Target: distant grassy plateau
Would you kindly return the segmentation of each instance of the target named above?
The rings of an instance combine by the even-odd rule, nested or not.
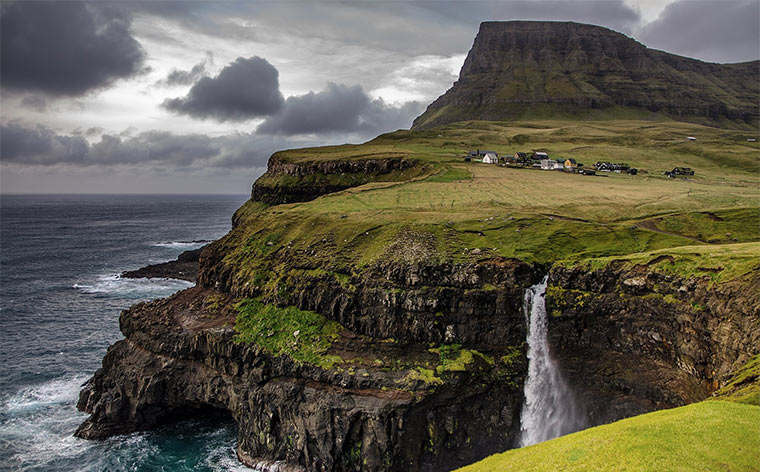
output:
[[[529,262],[581,261],[613,256],[640,254],[687,246],[700,246],[698,251],[686,251],[688,257],[709,257],[716,250],[726,262],[736,254],[740,265],[731,269],[734,277],[758,266],[760,231],[760,145],[755,132],[717,128],[673,121],[637,121],[618,120],[593,122],[563,121],[495,122],[463,122],[423,131],[402,131],[386,134],[364,144],[290,150],[274,155],[284,163],[303,164],[350,160],[400,158],[417,161],[417,171],[386,175],[376,180],[306,202],[271,206],[249,201],[236,216],[248,229],[246,242],[231,249],[230,262],[245,259],[249,268],[260,265],[261,256],[282,246],[304,250],[305,258],[317,257],[338,272],[347,272],[380,259],[422,258],[456,262],[492,256],[516,257]],[[491,149],[503,156],[519,152],[545,151],[553,158],[574,158],[589,168],[597,161],[624,162],[640,170],[638,175],[603,173],[595,176],[509,167],[463,161],[468,150]],[[676,166],[691,167],[696,173],[687,179],[669,179],[662,174]],[[269,185],[297,185],[292,176],[264,176]],[[237,239],[245,233],[237,232],[230,237]]]

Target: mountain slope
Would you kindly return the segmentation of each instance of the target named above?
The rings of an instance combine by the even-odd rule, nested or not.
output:
[[[760,61],[732,64],[713,64],[650,49],[626,36],[602,27],[568,22],[511,21],[483,23],[461,70],[459,80],[414,121],[413,129],[421,129],[458,121],[477,120],[500,120],[568,117],[579,118],[646,118],[666,116],[679,120],[736,126],[755,125],[758,121],[758,100],[760,96]]]

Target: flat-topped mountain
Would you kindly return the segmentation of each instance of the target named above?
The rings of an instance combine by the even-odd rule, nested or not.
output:
[[[483,22],[460,72],[459,80],[443,95],[436,100],[414,122],[413,129],[421,129],[464,120],[507,120],[525,118],[646,118],[650,116],[665,115],[678,120],[746,126],[756,126],[759,117],[760,83],[760,61],[731,64],[709,63],[647,48],[630,37],[602,27],[570,22],[510,21],[511,22]]]

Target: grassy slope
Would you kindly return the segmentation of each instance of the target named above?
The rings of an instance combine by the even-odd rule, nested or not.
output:
[[[722,388],[714,394],[716,399],[749,404],[760,407],[760,355],[756,355],[749,360],[742,368],[738,370],[730,381]]]
[[[497,255],[541,262],[568,261],[643,253],[677,247],[701,245],[698,254],[732,257],[731,244],[759,241],[760,215],[760,144],[746,142],[747,133],[670,121],[546,121],[515,123],[467,122],[419,132],[401,131],[381,136],[366,144],[286,151],[277,154],[291,163],[383,155],[416,158],[430,165],[432,176],[404,182],[373,182],[303,203],[267,207],[250,202],[237,213],[243,225],[228,241],[232,249],[226,261],[252,278],[272,275],[276,268],[266,266],[267,255],[285,249],[298,252],[305,266],[347,273],[382,258],[421,258],[444,261],[462,261]],[[462,154],[471,148],[494,149],[503,154],[542,149],[554,156],[574,157],[589,166],[598,160],[625,161],[649,174],[590,177],[563,173],[509,168],[462,162]],[[669,180],[660,174],[675,166],[688,166],[697,170],[693,180]],[[742,246],[742,252],[760,256],[758,245]],[[685,143],[684,136],[697,136],[697,142]],[[472,256],[472,248],[481,248],[481,256]]]
[[[605,470],[626,471],[650,470],[667,471],[720,470],[737,471],[760,471],[758,456],[760,448],[760,359],[759,355],[753,357],[735,373],[731,381],[710,400],[678,408],[650,413],[589,429],[529,447],[517,449],[494,455],[462,469],[458,472],[535,471]]]
[[[701,470],[758,471],[759,467],[757,453],[760,449],[760,407],[751,405],[711,400],[669,410],[658,411],[590,429],[532,446],[498,454],[459,470],[460,472],[537,471],[605,470],[610,471],[688,471]]]

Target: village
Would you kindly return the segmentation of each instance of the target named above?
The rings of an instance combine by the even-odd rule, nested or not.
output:
[[[640,171],[636,168],[632,167],[625,163],[617,163],[602,161],[598,161],[591,167],[587,167],[573,158],[551,158],[547,152],[540,151],[524,152],[516,152],[510,156],[500,156],[495,150],[471,150],[464,158],[464,162],[479,162],[513,168],[524,168],[551,171],[560,171],[590,176],[601,175],[600,173],[622,173],[636,176]],[[689,167],[674,167],[673,170],[664,172],[663,175],[672,178],[694,176],[694,171]],[[641,173],[648,173],[644,169]]]

